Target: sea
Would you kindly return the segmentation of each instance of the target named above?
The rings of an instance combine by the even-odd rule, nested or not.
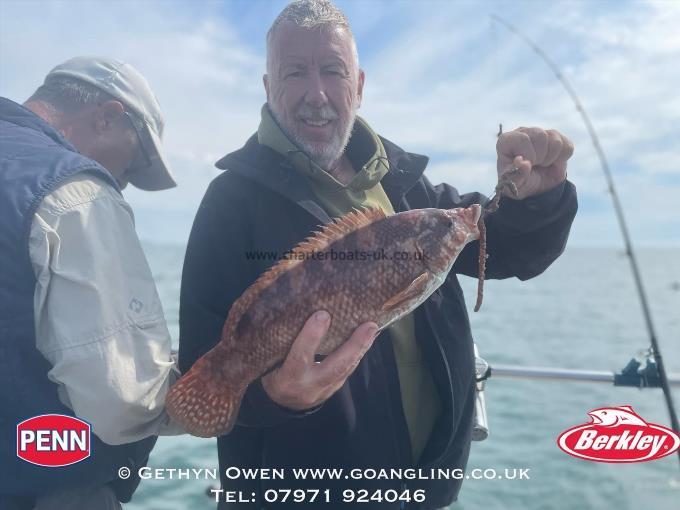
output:
[[[598,510],[680,509],[680,464],[677,454],[647,463],[623,464],[597,463],[574,458],[561,451],[555,442],[560,433],[573,426],[590,422],[587,412],[598,407],[629,405],[648,422],[671,426],[661,390],[617,387],[609,383],[525,380],[491,377],[484,388],[490,436],[486,440],[473,443],[467,470],[488,477],[467,479],[452,510],[559,510],[563,509]],[[645,358],[650,343],[627,257],[622,249],[597,247],[568,247],[563,255],[540,276],[524,282],[514,279],[486,282],[482,309],[474,314],[477,280],[461,277],[475,339],[482,356],[491,364],[550,367],[584,370],[620,371],[632,357]],[[160,437],[148,463],[164,477],[144,480],[126,510],[207,509],[216,507],[209,489],[218,487],[218,482],[193,475],[186,477],[166,471],[170,468],[217,469],[216,440],[188,436]],[[636,251],[660,346],[669,373],[680,374],[680,247],[652,248]],[[145,243],[145,248],[159,291],[175,346],[178,342],[180,278],[185,246]],[[680,386],[675,386],[675,406],[680,406]]]

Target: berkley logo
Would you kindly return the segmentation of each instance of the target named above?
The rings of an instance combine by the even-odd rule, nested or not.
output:
[[[646,422],[629,406],[599,408],[588,412],[592,422],[568,429],[560,435],[557,442],[560,449],[572,456],[591,461],[617,463],[645,462],[658,459],[674,453],[680,446],[680,438],[670,429],[660,425]]]
[[[90,456],[90,425],[86,422],[74,417],[57,414],[47,414],[34,417],[23,421],[17,425],[17,456],[26,461],[40,466],[53,467],[65,466],[79,462]]]

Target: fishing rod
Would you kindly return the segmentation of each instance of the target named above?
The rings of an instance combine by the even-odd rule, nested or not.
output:
[[[638,296],[641,304],[647,331],[650,339],[651,347],[650,351],[654,361],[654,367],[658,376],[658,386],[662,388],[672,427],[676,434],[680,434],[680,426],[675,409],[669,382],[651,315],[650,309],[644,288],[637,260],[632,244],[620,201],[615,186],[614,180],[607,161],[605,154],[593,125],[574,89],[555,63],[536,43],[510,23],[497,15],[491,15],[491,19],[499,23],[526,43],[548,66],[570,96],[586,127],[600,161],[613,202],[619,226],[623,237],[626,253],[630,263]],[[677,457],[680,461],[680,449]],[[634,359],[630,362],[638,363]],[[626,368],[631,367],[630,363]]]

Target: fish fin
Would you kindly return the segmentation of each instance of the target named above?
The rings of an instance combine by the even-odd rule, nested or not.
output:
[[[215,371],[217,358],[224,359],[222,353],[218,354],[213,351],[209,352],[197,361],[192,368],[171,387],[166,398],[165,407],[169,416],[191,435],[202,437],[216,437],[229,433],[234,427],[240,406],[247,385],[239,384],[231,384],[225,380],[224,369]]]
[[[631,413],[636,414],[632,407],[627,405],[625,406],[618,406],[617,408]]]
[[[261,275],[242,295],[233,305],[223,329],[222,338],[235,337],[235,329],[241,316],[255,300],[262,290],[267,287],[282,274],[301,263],[313,253],[326,249],[329,245],[350,233],[386,217],[381,208],[370,206],[354,210],[322,227],[320,231],[316,232],[301,242],[293,249],[288,257],[278,262]]]
[[[392,310],[402,304],[415,298],[424,292],[427,286],[427,283],[429,279],[429,273],[425,272],[420,275],[407,287],[392,297],[382,305],[381,312],[387,312]]]
[[[356,209],[346,214],[323,226],[320,230],[315,232],[309,237],[297,245],[292,251],[293,256],[286,260],[280,262],[275,266],[298,263],[305,259],[304,255],[325,249],[332,243],[342,238],[346,235],[363,227],[371,224],[386,217],[381,208],[371,206]]]
[[[292,253],[309,253],[325,249],[327,246],[348,234],[386,217],[382,209],[373,206],[357,208],[325,225],[318,231],[294,248]]]

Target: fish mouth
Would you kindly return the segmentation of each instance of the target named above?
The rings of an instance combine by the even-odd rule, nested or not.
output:
[[[481,206],[478,204],[474,204],[468,209],[472,209],[474,217],[473,220],[475,224],[477,224],[481,216],[482,210]]]
[[[476,230],[476,227],[482,214],[482,207],[478,204],[474,204],[465,208],[455,208],[446,210],[446,214],[453,219],[462,219],[465,224],[472,230]]]
[[[482,207],[478,204],[474,204],[462,210],[461,209],[459,214],[462,218],[467,229],[471,234],[479,236],[478,223],[482,213]]]
[[[456,229],[461,236],[470,236],[472,237],[467,239],[476,239],[480,236],[479,223],[483,211],[479,204],[474,204],[465,208],[457,208],[445,210],[445,214],[451,218],[453,229]],[[459,241],[463,241],[462,237]]]

